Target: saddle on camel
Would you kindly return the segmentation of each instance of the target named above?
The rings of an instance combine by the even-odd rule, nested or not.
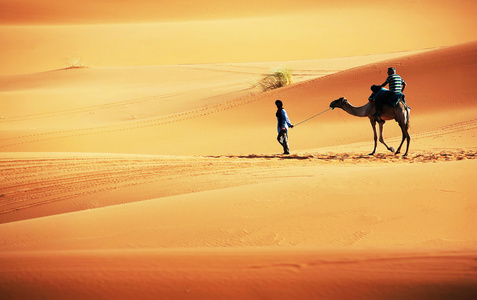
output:
[[[371,87],[372,93],[368,99],[371,102],[375,104],[376,113],[372,115],[379,118],[383,109],[383,105],[388,105],[394,107],[398,104],[401,100],[405,106],[410,109],[405,100],[405,95],[401,92],[393,92],[386,89],[381,86],[377,85],[372,85]]]

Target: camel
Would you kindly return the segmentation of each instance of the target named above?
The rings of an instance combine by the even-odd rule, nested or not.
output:
[[[401,101],[394,107],[387,105],[383,106],[381,117],[376,117],[372,115],[376,112],[374,103],[370,102],[362,106],[358,107],[353,106],[346,98],[342,97],[331,102],[330,106],[332,109],[339,108],[354,116],[361,117],[368,117],[374,132],[374,150],[368,155],[373,155],[376,153],[377,141],[376,123],[379,123],[379,141],[384,144],[389,151],[399,154],[404,141],[407,140],[407,144],[406,151],[403,156],[407,156],[410,143],[410,135],[408,131],[410,128],[410,112],[408,107]],[[393,147],[389,147],[385,142],[383,136],[383,127],[386,120],[391,120],[394,119],[399,125],[402,131],[402,140],[397,150],[395,152]]]

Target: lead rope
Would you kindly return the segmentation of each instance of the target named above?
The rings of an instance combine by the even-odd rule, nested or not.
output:
[[[309,118],[294,125],[294,127],[295,127],[307,121],[320,115],[330,110],[332,110],[332,108],[329,108]]]

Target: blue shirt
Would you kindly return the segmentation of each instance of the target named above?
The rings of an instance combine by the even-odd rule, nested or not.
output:
[[[281,128],[285,128],[286,131],[290,125],[291,127],[292,125],[289,119],[285,110],[285,109],[282,108],[281,110],[277,111],[276,115],[277,117],[277,123],[278,121],[277,128],[278,132],[280,132]]]

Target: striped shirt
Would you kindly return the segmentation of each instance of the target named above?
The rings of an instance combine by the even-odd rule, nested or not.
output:
[[[397,74],[393,74],[388,76],[384,84],[384,85],[389,84],[389,90],[393,92],[402,92],[402,87],[406,84],[402,78],[398,75]]]

